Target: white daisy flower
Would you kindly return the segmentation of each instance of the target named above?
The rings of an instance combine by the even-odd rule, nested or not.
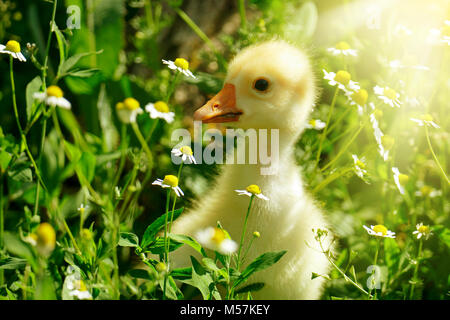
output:
[[[305,126],[305,128],[318,130],[322,130],[326,125],[326,123],[318,119],[312,119],[308,121],[308,122]]]
[[[440,29],[434,28],[429,30],[429,34],[427,40],[430,43],[435,45],[444,44],[450,45],[450,20],[446,20],[444,23],[444,27],[443,25]]]
[[[247,187],[246,190],[235,190],[238,194],[239,195],[246,195],[250,197],[253,196],[255,196],[259,198],[267,201],[269,198],[263,195],[259,186],[252,184]]]
[[[158,101],[154,103],[149,103],[145,106],[145,110],[149,113],[151,118],[154,119],[160,118],[165,120],[166,122],[170,123],[174,121],[175,113],[173,112],[169,112],[169,108],[167,104],[162,101]]]
[[[163,188],[172,188],[172,189],[178,197],[184,196],[184,194],[180,187],[178,185],[178,179],[176,176],[172,175],[167,175],[162,179],[157,179],[151,184],[154,185],[158,185],[162,187]]]
[[[230,239],[228,234],[224,230],[220,228],[208,227],[208,228],[198,231],[195,236],[196,240],[204,247],[218,252],[225,255],[230,255],[236,251],[238,247],[237,243],[231,239]]]
[[[329,81],[328,82],[331,86],[335,86],[337,85],[339,89],[343,90],[345,92],[349,92],[347,91],[351,90],[355,91],[360,89],[360,87],[358,83],[351,80],[351,75],[347,71],[341,70],[336,73],[332,72],[327,72],[327,71],[323,69],[324,75],[324,79]]]
[[[22,62],[26,62],[26,58],[24,56],[21,52],[21,48],[19,43],[17,41],[13,40],[9,40],[6,44],[7,45],[1,45],[0,43],[0,53],[10,54],[13,58],[17,59]]]
[[[366,106],[366,104],[368,97],[368,92],[364,89],[360,89],[354,92],[350,91],[346,92],[345,94],[349,100],[350,101],[350,105],[354,105],[357,106],[359,115],[362,115],[363,111]]]
[[[385,103],[391,106],[392,107],[400,107],[401,103],[399,100],[400,95],[394,90],[388,87],[383,88],[377,85],[373,88],[374,92],[378,97],[380,99]]]
[[[412,232],[413,234],[417,235],[417,239],[419,239],[422,237],[424,237],[426,241],[432,234],[433,234],[428,226],[423,225],[422,221],[421,223],[417,224],[416,227],[416,231]]]
[[[68,100],[63,97],[63,92],[59,87],[55,85],[50,85],[45,92],[38,92],[34,93],[33,97],[37,100],[42,102],[43,101],[48,105],[53,107],[57,106],[66,109],[71,109],[71,104]]]
[[[116,109],[118,117],[120,121],[127,124],[136,122],[137,115],[142,114],[143,112],[138,101],[136,99],[129,97],[131,98],[127,98],[122,102],[118,102],[116,105]]]
[[[364,180],[365,175],[367,174],[367,170],[365,170],[366,165],[364,161],[365,161],[365,158],[359,159],[357,155],[353,154],[352,157],[354,161],[354,166],[355,172],[357,175],[359,177]]]
[[[393,69],[409,69],[422,70],[426,71],[430,70],[430,68],[424,65],[416,64],[404,64],[402,61],[398,60],[393,60],[388,63],[388,66]]]
[[[170,152],[176,156],[181,157],[183,162],[187,164],[191,164],[192,163],[196,164],[196,161],[193,155],[193,153],[192,149],[188,146],[183,146],[179,148],[175,148]]]
[[[374,225],[376,226],[371,225],[370,228],[364,225],[363,224],[364,230],[365,228],[369,235],[377,236],[378,237],[382,237],[395,238],[395,232],[393,232],[389,230],[383,225]]]
[[[67,270],[69,274],[64,280],[63,289],[63,295],[64,299],[90,300],[94,299],[90,293],[87,288],[85,283],[80,277],[79,273],[75,271],[75,269],[70,265]]]
[[[401,194],[404,194],[405,192],[404,186],[406,185],[409,180],[409,176],[405,174],[400,173],[398,168],[397,167],[393,167],[392,170],[394,174],[394,179],[395,183]]]
[[[167,60],[162,59],[163,63],[167,65],[170,69],[179,71],[180,72],[184,74],[185,76],[190,77],[197,79],[189,69],[189,62],[186,60],[182,58],[177,58],[175,61]]]
[[[437,197],[442,195],[442,191],[441,190],[437,190],[427,185],[423,185],[419,190],[415,192],[415,195],[421,197],[428,197],[432,198]]]
[[[80,213],[80,214],[84,214],[85,210],[90,207],[86,205],[86,206],[82,203],[78,209],[77,207],[77,211],[81,212]]]
[[[440,128],[434,121],[433,123],[433,117],[429,114],[424,114],[419,117],[419,119],[415,118],[411,118],[409,119],[415,122],[420,126],[425,126],[425,125],[429,127]]]
[[[326,50],[334,55],[340,55],[349,56],[349,55],[353,56],[357,56],[357,52],[355,49],[351,49],[351,48],[347,42],[343,41],[337,43],[335,47],[329,48]]]

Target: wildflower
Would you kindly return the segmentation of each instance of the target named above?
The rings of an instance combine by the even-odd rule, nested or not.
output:
[[[21,49],[20,45],[17,41],[13,40],[9,40],[6,44],[7,45],[1,45],[0,43],[0,53],[10,54],[13,58],[20,60],[18,61],[26,62],[26,58],[24,56],[21,52]]]
[[[225,255],[229,255],[233,253],[237,250],[237,243],[230,238],[226,231],[220,228],[215,227],[208,227],[208,228],[198,231],[195,237],[200,244],[205,247],[218,252]]]
[[[93,239],[93,234],[91,230],[86,228],[82,228],[80,232],[80,235],[83,240],[88,240],[88,241]]]
[[[80,213],[80,215],[82,215],[86,212],[85,211],[89,206],[86,205],[86,206],[82,203],[78,209],[77,207],[77,211],[81,212]]]
[[[140,107],[140,106],[139,102],[135,99],[130,97],[131,98],[127,98],[122,102],[118,102],[116,105],[116,109],[119,120],[123,122],[124,123],[132,123],[136,122],[136,119],[137,115],[143,113],[143,111]]]
[[[178,179],[176,176],[172,175],[167,175],[162,179],[157,179],[151,184],[154,185],[158,185],[162,187],[163,188],[172,188],[172,189],[178,197],[183,196],[184,196],[184,194],[180,187],[178,187]]]
[[[57,106],[65,109],[69,109],[71,108],[71,104],[68,100],[63,97],[63,92],[59,87],[55,85],[52,85],[47,88],[45,92],[38,92],[34,93],[33,97],[37,100],[39,101],[43,101],[48,105],[53,107]]]
[[[365,170],[366,165],[364,162],[365,158],[359,159],[357,155],[353,154],[352,157],[354,161],[354,168],[355,172],[359,178],[364,179],[365,174],[367,174],[367,170]]]
[[[439,29],[434,28],[429,30],[429,35],[427,40],[432,44],[440,44],[444,43],[445,44],[450,45],[450,20],[445,20],[444,25]]]
[[[423,185],[419,190],[415,192],[416,197],[417,196],[424,197],[428,197],[433,198],[441,195],[443,193],[439,190],[437,190],[427,185]]]
[[[186,76],[189,77],[196,78],[189,69],[189,62],[186,60],[182,58],[177,58],[175,61],[167,60],[162,59],[163,63],[167,65],[169,69],[176,70],[182,73]]]
[[[337,85],[339,89],[343,90],[345,92],[349,92],[347,91],[351,90],[355,91],[360,89],[358,83],[351,80],[351,75],[347,71],[341,70],[336,73],[332,72],[327,72],[327,71],[323,69],[324,75],[324,79],[329,81],[328,83],[333,86]]]
[[[371,225],[369,229],[366,225],[362,226],[365,228],[369,235],[371,235],[380,237],[384,237],[395,238],[395,232],[393,232],[389,230],[383,225],[374,225],[376,226]]]
[[[173,112],[169,112],[169,108],[167,104],[162,101],[158,101],[154,103],[150,103],[145,106],[145,110],[150,113],[150,117],[153,119],[161,118],[162,119],[169,123],[173,122],[175,114]]]
[[[347,42],[343,41],[337,43],[335,47],[329,48],[326,50],[332,53],[334,55],[342,55],[346,56],[350,55],[353,56],[357,56],[357,52],[355,49],[351,49],[351,48]]]
[[[246,195],[250,197],[253,196],[255,196],[261,199],[265,200],[269,200],[269,198],[263,195],[259,186],[252,184],[247,187],[246,190],[234,190],[240,195]]]
[[[424,237],[426,241],[432,234],[433,234],[430,229],[429,226],[423,225],[422,221],[421,223],[417,224],[416,227],[416,231],[412,232],[412,233],[417,235],[417,239],[419,239],[422,237]]]
[[[409,180],[409,176],[404,174],[400,173],[398,168],[397,167],[393,167],[392,170],[394,174],[394,180],[401,194],[404,194],[405,192],[404,186],[406,185]]]
[[[426,126],[437,128],[441,128],[434,122],[433,121],[433,117],[429,114],[423,114],[425,115],[421,115],[418,119],[414,118],[409,119],[417,123],[418,123],[419,126],[423,126],[428,125]]]
[[[176,156],[181,156],[183,162],[188,164],[192,163],[196,164],[196,161],[193,155],[193,153],[192,149],[188,146],[183,146],[177,149],[175,148],[170,152]]]
[[[259,238],[260,237],[260,233],[258,231],[254,231],[253,233],[253,237],[255,238]]]
[[[377,85],[372,89],[374,89],[374,93],[385,103],[391,106],[392,107],[397,106],[395,107],[400,107],[401,102],[399,100],[400,95],[394,90],[388,87],[383,88]]]
[[[358,112],[361,116],[364,108],[365,108],[368,97],[368,92],[364,89],[360,89],[358,90],[353,92],[349,91],[345,93],[350,102],[350,105],[356,105],[358,109]]]
[[[388,63],[389,67],[393,69],[409,69],[422,70],[426,71],[430,70],[430,68],[424,65],[416,64],[415,63],[405,64],[399,60],[393,60]]]
[[[54,229],[50,223],[44,222],[39,225],[36,231],[36,245],[38,252],[45,256],[49,256],[53,251],[55,247],[56,241],[56,234]]]
[[[309,120],[305,127],[309,129],[321,130],[326,127],[326,123],[318,119],[313,119]]]

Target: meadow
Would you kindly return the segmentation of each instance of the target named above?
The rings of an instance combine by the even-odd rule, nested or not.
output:
[[[196,163],[194,144],[206,147],[210,142],[208,137],[177,149],[171,136],[175,129],[184,129],[194,134],[193,112],[222,89],[229,61],[241,50],[253,44],[272,39],[283,39],[307,52],[313,66],[318,95],[312,114],[300,139],[296,143],[295,158],[309,193],[317,200],[333,230],[311,230],[333,268],[329,274],[311,273],[311,278],[325,278],[322,300],[448,300],[450,296],[450,222],[449,171],[450,7],[447,1],[277,0],[52,0],[0,0],[0,215],[0,299],[15,300],[63,299],[67,300],[220,299],[253,299],[252,294],[265,287],[263,282],[251,282],[252,276],[282,261],[285,251],[263,252],[253,262],[242,263],[253,243],[263,240],[265,234],[254,231],[250,239],[232,239],[220,223],[209,230],[200,230],[197,237],[171,233],[171,225],[198,198],[207,197],[221,164]],[[170,268],[171,253],[186,245],[198,252],[202,259],[191,258],[191,267]],[[240,193],[249,196],[248,212],[242,212],[243,232],[254,201],[265,192],[255,185],[243,185]],[[204,124],[203,129],[225,130],[226,124]]]

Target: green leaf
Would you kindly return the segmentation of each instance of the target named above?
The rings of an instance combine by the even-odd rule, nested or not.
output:
[[[258,271],[265,269],[278,262],[287,251],[284,250],[279,252],[271,252],[265,253],[261,255],[253,261],[250,265],[245,268],[236,281],[233,285],[233,289],[238,286],[246,280],[253,274]]]
[[[149,225],[143,235],[141,244],[142,248],[144,248],[152,242],[153,242],[156,235],[163,226],[164,227],[166,214],[163,214],[163,215],[156,219],[153,223]],[[183,212],[184,208],[180,208],[180,209],[175,210],[173,214],[173,220],[175,221],[180,215]],[[171,214],[171,212],[168,213],[168,218],[170,218]]]
[[[112,109],[106,93],[106,88],[104,83],[100,87],[97,104],[98,114],[100,125],[102,129],[103,149],[107,152],[115,151],[119,138],[119,134],[113,122]],[[117,153],[117,159],[123,153],[119,150]]]
[[[11,154],[1,149],[0,150],[0,169],[3,171],[5,171],[9,164],[12,158]]]
[[[389,238],[384,238],[384,244],[385,258],[386,264],[388,267],[388,269],[392,271],[397,269],[397,268],[401,253],[401,251],[395,239]]]
[[[192,274],[192,267],[188,267],[184,268],[178,268],[171,271],[170,275],[175,279],[183,280],[186,279],[190,279]]]
[[[92,68],[88,69],[78,70],[69,71],[68,73],[61,75],[64,76],[68,76],[82,78],[86,78],[90,77],[94,75],[100,71],[100,69],[96,68]]]
[[[57,40],[59,50],[60,60],[60,66],[63,65],[66,59],[68,50],[68,44],[64,36],[56,24],[55,22],[53,25],[53,30],[55,33]]]
[[[26,112],[28,121],[31,121],[36,110],[37,104],[33,96],[34,94],[35,93],[40,91],[42,85],[42,81],[40,76],[37,76],[27,84],[26,89]]]
[[[189,284],[194,287],[198,289],[202,295],[203,299],[208,300],[211,298],[215,289],[210,287],[211,284],[213,284],[213,280],[210,274],[206,272],[206,271],[201,265],[195,258],[191,256],[192,268],[192,275],[191,279],[181,280],[183,282]],[[217,296],[218,293],[214,295]],[[220,300],[220,295],[219,298]]]
[[[10,270],[14,269],[18,269],[23,267],[27,264],[27,260],[14,257],[6,257],[8,258],[1,259],[0,262],[0,269],[10,269]]]
[[[4,245],[7,251],[8,251],[12,254],[25,259],[30,262],[34,260],[34,256],[32,251],[29,246],[18,238],[15,234],[5,231],[4,236],[3,234],[4,240]]]
[[[144,248],[143,249],[144,252],[150,252],[154,254],[163,254],[165,251],[164,237],[159,237],[149,245]],[[174,241],[170,241],[169,246],[169,252],[173,251],[182,246],[182,244],[178,242]]]
[[[152,281],[156,279],[156,274],[152,274],[148,271],[150,270],[142,269],[133,269],[128,272],[128,274],[131,276],[135,278],[143,279]]]
[[[67,75],[70,71],[79,61],[81,59],[88,56],[101,54],[104,50],[98,50],[100,51],[92,52],[85,52],[76,54],[68,58],[60,67],[58,71],[58,74],[63,75]]]
[[[202,247],[197,241],[190,237],[185,235],[177,234],[169,234],[168,237],[176,241],[187,245],[191,247],[195,250],[200,253],[205,257],[206,257],[206,253]]]
[[[120,232],[120,238],[118,244],[119,246],[130,247],[138,247],[139,245],[139,239],[137,235],[133,233],[127,232]]]
[[[265,284],[261,282],[257,282],[255,283],[249,284],[235,290],[235,293],[238,294],[249,292],[252,292],[260,290],[265,286]]]
[[[92,181],[95,175],[95,172],[96,158],[92,153],[88,152],[83,152],[78,162],[78,165],[81,171],[87,180],[90,182]]]

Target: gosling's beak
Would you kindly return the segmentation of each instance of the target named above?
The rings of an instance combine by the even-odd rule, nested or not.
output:
[[[238,121],[240,116],[243,112],[236,107],[235,85],[226,83],[220,92],[217,94],[203,106],[195,111],[194,116],[194,120],[199,120],[205,123],[216,123],[231,122]]]

